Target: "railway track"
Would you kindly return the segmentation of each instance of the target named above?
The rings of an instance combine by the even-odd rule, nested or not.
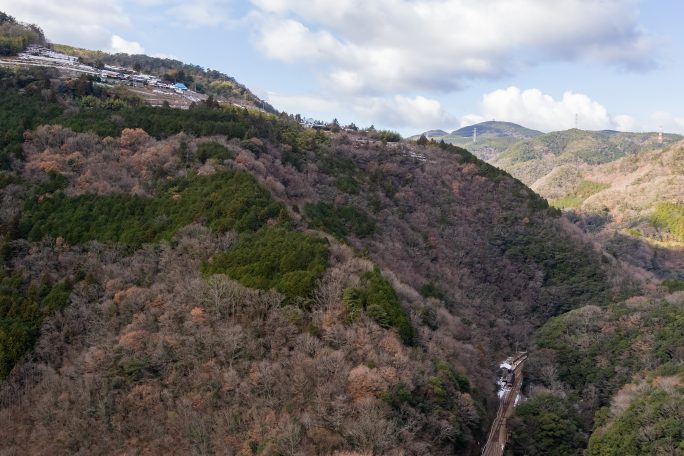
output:
[[[482,456],[502,456],[508,436],[506,425],[507,419],[512,414],[515,404],[516,399],[519,395],[522,384],[522,369],[527,355],[522,355],[517,359],[512,367],[514,373],[513,382],[509,389],[501,397],[497,414],[491,426],[487,441],[484,446],[482,452]]]

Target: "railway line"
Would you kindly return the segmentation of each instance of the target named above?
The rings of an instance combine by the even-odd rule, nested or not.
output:
[[[507,370],[507,375],[500,379],[500,400],[497,414],[492,424],[485,444],[482,451],[482,456],[502,456],[507,440],[508,434],[506,424],[508,418],[512,413],[522,385],[522,368],[527,357],[527,353],[521,352],[509,358],[501,364],[501,368]]]

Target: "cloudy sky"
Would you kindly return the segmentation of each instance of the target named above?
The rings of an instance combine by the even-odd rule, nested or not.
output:
[[[452,129],[484,120],[507,120],[545,131],[572,128],[577,114],[579,128],[653,131],[661,127],[667,131],[684,133],[684,29],[680,23],[684,15],[684,3],[680,0],[177,0],[0,0],[0,8],[20,20],[40,24],[52,41],[88,48],[171,57],[230,74],[281,110],[322,119],[391,128],[408,135],[431,128]]]

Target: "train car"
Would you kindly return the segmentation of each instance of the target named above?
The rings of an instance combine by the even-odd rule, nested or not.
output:
[[[497,379],[498,393],[499,397],[503,397],[514,385],[516,377],[516,370],[527,357],[527,352],[519,352],[508,358],[500,364],[497,374]]]
[[[514,383],[515,379],[515,374],[514,370],[504,368],[500,368],[498,372],[497,379],[497,383],[501,386],[510,386]]]

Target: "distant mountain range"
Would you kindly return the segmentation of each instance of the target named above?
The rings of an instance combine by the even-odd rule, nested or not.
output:
[[[489,161],[507,149],[519,140],[535,138],[544,134],[540,131],[534,130],[510,122],[488,121],[454,130],[449,133],[442,130],[431,130],[423,133],[427,138],[460,146],[468,149],[479,158]],[[477,130],[476,141],[473,141],[475,128]],[[418,139],[421,134],[409,138]]]
[[[545,133],[509,122],[489,121],[465,127],[447,133],[442,130],[433,130],[423,133],[428,138],[464,147],[479,158],[507,171],[527,184],[531,186],[559,166],[570,164],[599,164],[611,162],[625,156],[659,149],[682,139],[682,135],[670,134],[663,134],[663,144],[659,144],[658,133],[638,133],[620,132],[611,130],[589,131],[574,129]],[[417,139],[421,135],[416,135],[410,139]],[[473,137],[476,129],[477,135]]]
[[[468,138],[472,138],[476,130],[478,137],[487,137],[491,136],[500,137],[509,137],[525,139],[526,138],[531,138],[543,135],[541,131],[530,129],[511,122],[488,121],[477,124],[460,128],[452,132],[451,135]]]
[[[664,133],[661,144],[658,133],[633,133],[610,130],[590,131],[575,129],[545,133],[507,122],[486,122],[454,130],[446,135],[434,136],[439,130],[431,130],[429,138],[454,144],[465,148],[499,168],[505,170],[528,185],[555,206],[575,214],[575,221],[615,256],[664,277],[682,278],[684,267],[678,255],[660,247],[659,243],[679,240],[677,230],[654,223],[654,214],[664,213],[668,204],[682,203],[684,192],[684,143],[682,135]],[[473,143],[473,133],[477,128],[477,140]],[[635,244],[637,239],[649,241]]]

